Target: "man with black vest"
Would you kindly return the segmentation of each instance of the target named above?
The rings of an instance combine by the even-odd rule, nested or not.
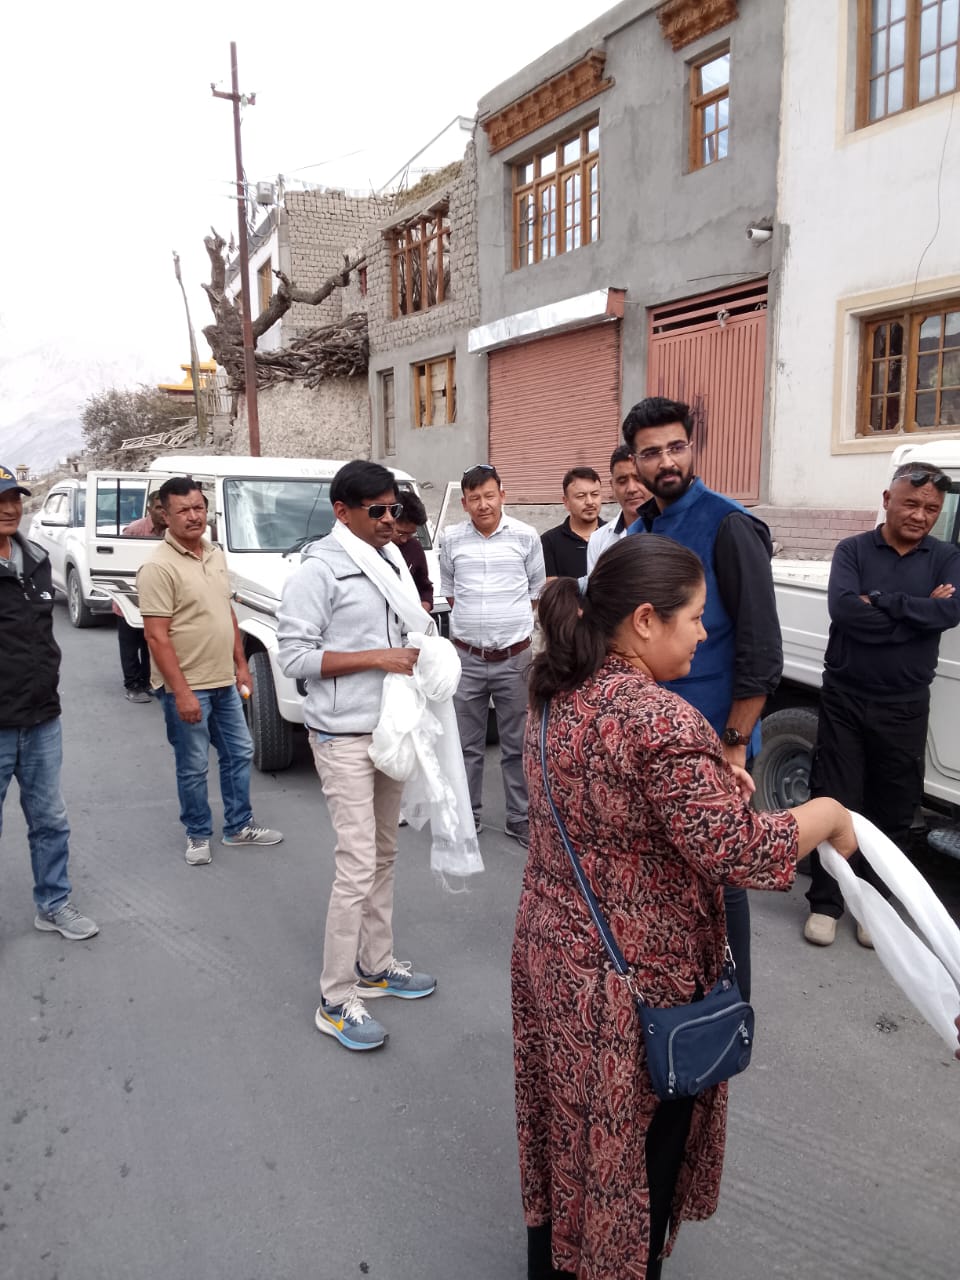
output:
[[[689,675],[667,686],[698,709],[720,737],[726,759],[742,768],[760,748],[759,718],[766,700],[777,688],[782,670],[782,647],[770,565],[772,546],[768,528],[737,502],[707,488],[693,472],[692,416],[686,403],[653,396],[632,407],[623,424],[624,440],[634,450],[639,478],[652,494],[628,533],[654,532],[671,538],[697,553],[703,563],[707,592],[703,623],[708,639],[698,647]],[[728,934],[744,996],[749,992],[749,908],[745,890],[725,889]]]

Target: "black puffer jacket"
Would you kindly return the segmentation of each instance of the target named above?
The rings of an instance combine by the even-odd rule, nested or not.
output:
[[[17,534],[16,540],[23,552],[24,570],[22,582],[5,564],[0,564],[0,729],[27,728],[46,722],[60,714],[58,687],[61,654],[53,634],[54,593],[49,558],[40,547]]]

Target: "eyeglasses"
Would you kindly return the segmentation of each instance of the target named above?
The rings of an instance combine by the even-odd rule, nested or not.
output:
[[[948,476],[939,471],[933,472],[918,469],[904,472],[895,476],[895,480],[907,479],[913,487],[920,488],[927,484],[931,485],[940,492],[948,492],[951,487],[951,482]]]
[[[403,503],[399,502],[388,504],[377,503],[362,507],[373,520],[381,520],[388,512],[394,521],[399,519],[403,511]]]
[[[658,461],[662,455],[675,458],[681,457],[692,448],[690,441],[674,441],[660,448],[654,447],[646,448],[636,452],[634,456],[639,462],[650,463]]]

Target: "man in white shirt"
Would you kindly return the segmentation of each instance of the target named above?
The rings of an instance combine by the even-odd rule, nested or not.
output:
[[[463,674],[454,699],[474,818],[481,808],[483,772],[489,702],[492,697],[497,716],[506,812],[505,832],[526,847],[528,842],[527,792],[522,763],[523,739],[528,697],[526,678],[531,658],[533,608],[546,578],[540,537],[534,528],[503,513],[504,491],[497,470],[490,464],[480,464],[467,470],[462,477],[462,505],[470,519],[443,532],[440,554],[441,590],[451,605],[450,635],[460,654]]]
[[[637,517],[639,508],[652,496],[639,479],[634,456],[629,446],[622,444],[615,449],[610,458],[611,488],[614,499],[619,503],[621,510],[617,520],[602,525],[589,537],[586,559],[587,575],[591,572],[601,554],[626,534],[627,529]]]

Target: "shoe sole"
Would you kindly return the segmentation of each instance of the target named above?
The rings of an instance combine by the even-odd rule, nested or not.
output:
[[[836,933],[833,937],[827,938],[818,938],[809,936],[804,930],[803,938],[811,945],[822,947],[827,947],[833,945],[836,939]]]
[[[277,839],[265,840],[236,840],[226,837],[222,838],[221,843],[226,847],[267,847],[274,846],[282,842],[283,838],[282,836]]]
[[[389,996],[410,1000],[428,997],[435,992],[437,984],[427,990],[422,990],[411,992],[382,987],[368,986],[362,980],[358,980],[358,990],[364,999],[374,999]]]
[[[77,941],[86,940],[95,936],[99,933],[99,927],[95,927],[92,931],[83,933],[71,932],[60,927],[51,922],[44,920],[40,917],[36,917],[34,923],[35,928],[39,931],[59,933],[65,940]]]
[[[315,1016],[315,1025],[321,1033],[331,1036],[347,1049],[353,1051],[369,1051],[378,1049],[384,1046],[389,1036],[385,1034],[383,1039],[374,1043],[358,1043],[347,1038],[330,1022],[322,1016],[319,1010]]]
[[[212,857],[209,855],[204,858],[193,858],[185,856],[186,863],[190,866],[200,866],[209,865],[212,861]]]

